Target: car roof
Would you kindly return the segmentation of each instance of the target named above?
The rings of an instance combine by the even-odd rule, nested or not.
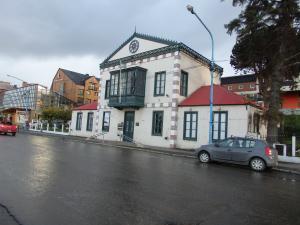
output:
[[[249,140],[262,141],[262,140],[256,138],[250,137],[242,137],[236,136],[232,136],[227,138],[228,139],[245,139]]]

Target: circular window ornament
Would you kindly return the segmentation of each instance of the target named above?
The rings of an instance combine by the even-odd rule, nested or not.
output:
[[[133,40],[133,42],[132,40],[129,46],[129,51],[132,53],[138,52],[137,51],[139,48],[139,42],[137,40]]]

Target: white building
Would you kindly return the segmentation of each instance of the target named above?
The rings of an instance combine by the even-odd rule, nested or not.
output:
[[[223,87],[218,85],[214,85],[214,96],[213,119],[213,130],[212,135],[213,141],[221,140],[227,137],[234,136],[244,137],[245,136],[258,137],[259,134],[262,138],[266,136],[266,128],[261,117],[262,111],[261,107],[245,99],[244,97],[227,90]],[[206,144],[208,140],[209,122],[209,104],[210,86],[202,86],[179,104],[178,129],[181,134],[181,138],[178,138],[177,146],[181,148],[195,148],[199,146],[199,144]]]
[[[175,148],[189,148],[197,146],[207,143],[208,123],[205,119],[208,115],[205,107],[198,112],[198,127],[197,137],[189,140],[183,136],[184,130],[183,124],[184,120],[183,115],[186,109],[179,107],[181,103],[201,87],[206,86],[210,84],[210,66],[211,62],[206,58],[184,44],[142,34],[135,33],[127,40],[105,60],[100,65],[100,87],[98,103],[98,115],[96,119],[96,133],[105,133],[104,138],[107,140],[115,140],[132,141],[146,145]],[[214,83],[219,84],[222,68],[215,64],[214,75]],[[234,130],[233,134],[245,134],[248,132],[243,128],[247,125],[248,117],[243,119],[245,119],[242,131]],[[231,135],[231,132],[227,132],[226,135]],[[193,111],[199,109],[193,107]],[[231,116],[230,108],[228,113]]]
[[[93,136],[93,132],[95,129],[95,119],[97,112],[97,103],[92,103],[90,104],[84,105],[79,107],[72,110],[72,117],[70,130],[70,134],[76,136],[89,137]]]

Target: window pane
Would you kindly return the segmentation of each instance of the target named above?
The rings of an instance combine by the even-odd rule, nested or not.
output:
[[[223,139],[225,139],[225,132],[220,132],[220,137],[221,141]]]
[[[188,138],[190,138],[190,130],[188,129],[186,129],[185,133],[185,137]]]
[[[213,130],[217,131],[219,128],[218,127],[218,123],[214,122],[213,125]]]
[[[192,136],[192,138],[196,138],[196,130],[192,130],[191,138]]]
[[[226,115],[227,114],[223,113],[221,115],[221,122],[226,122]]]
[[[190,114],[186,114],[186,121],[190,121],[191,119],[191,115]]]
[[[219,139],[218,135],[218,131],[214,131],[213,134],[213,139]]]
[[[164,94],[165,90],[163,89],[165,88],[163,84],[160,89],[160,94]]]
[[[225,123],[221,123],[221,131],[225,131],[226,128],[226,124]]]
[[[192,125],[192,129],[196,130],[195,129],[197,128],[196,124],[197,126],[196,122],[193,122]]]
[[[219,120],[219,114],[218,113],[214,113],[214,122],[218,122]]]

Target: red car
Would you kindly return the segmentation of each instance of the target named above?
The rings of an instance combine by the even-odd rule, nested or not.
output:
[[[12,134],[12,136],[15,136],[17,132],[17,126],[15,125],[11,125],[13,124],[9,122],[3,123],[5,122],[0,122],[0,133],[4,133],[6,135],[8,133]]]

